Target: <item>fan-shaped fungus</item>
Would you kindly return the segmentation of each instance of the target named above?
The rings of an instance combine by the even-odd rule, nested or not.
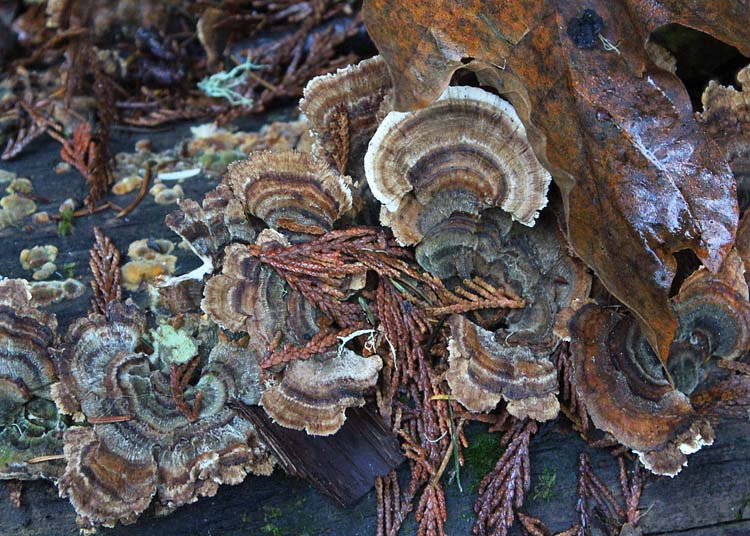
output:
[[[675,476],[687,462],[686,456],[713,442],[714,434],[707,420],[696,414],[685,395],[671,386],[662,371],[661,364],[632,317],[623,317],[616,312],[588,304],[578,312],[571,323],[572,339],[571,349],[574,360],[576,389],[596,427],[611,434],[621,443],[636,452],[646,467],[656,474]]]
[[[449,87],[437,101],[423,109],[410,113],[390,112],[379,126],[369,145],[365,160],[365,170],[372,193],[384,205],[381,217],[384,224],[391,226],[397,239],[404,244],[415,244],[437,223],[454,213],[477,214],[488,207],[500,207],[524,225],[533,225],[539,211],[547,202],[547,190],[551,177],[537,160],[526,137],[525,130],[513,107],[501,98],[479,88],[457,86]]]
[[[30,290],[26,280],[0,280],[0,479],[33,479],[41,477],[56,478],[61,473],[62,465],[56,462],[28,463],[32,459],[41,456],[60,454],[62,450],[61,434],[65,427],[51,398],[50,386],[56,379],[54,366],[50,356],[50,347],[53,343],[57,326],[56,316],[36,309],[30,302]]]
[[[384,107],[391,85],[390,77],[385,63],[379,55],[339,70],[335,73],[319,76],[310,80],[304,90],[304,97],[300,102],[300,109],[308,119],[310,129],[315,136],[316,142],[313,150],[316,155],[341,173],[353,173],[358,177],[360,169],[349,169],[360,165],[368,144],[380,121],[387,111]]]
[[[253,425],[226,404],[233,398],[256,404],[258,399],[257,358],[252,349],[242,348],[228,342],[220,342],[209,355],[194,386],[179,376],[193,370],[188,363],[201,358],[179,349],[196,349],[189,344],[167,344],[167,333],[157,340],[153,354],[147,355],[137,350],[145,327],[145,317],[131,304],[112,303],[107,316],[95,315],[79,320],[70,328],[65,346],[59,360],[60,382],[54,389],[60,409],[90,422],[93,426],[69,428],[64,435],[66,469],[59,482],[60,495],[70,499],[85,527],[135,521],[156,496],[162,504],[171,508],[195,501],[199,497],[213,495],[221,483],[237,484],[249,473],[270,474],[274,459],[256,437]],[[195,415],[186,415],[182,404],[194,405]],[[176,386],[184,390],[177,397]]]
[[[569,337],[567,323],[573,312],[586,302],[592,280],[583,266],[568,255],[554,218],[543,216],[533,229],[511,223],[510,216],[497,209],[485,210],[475,225],[453,216],[440,227],[448,237],[430,233],[417,248],[417,257],[421,264],[430,271],[435,270],[442,276],[479,276],[494,286],[508,288],[525,300],[526,306],[504,312],[499,321],[480,317],[476,321],[487,323],[492,331],[477,326],[467,319],[458,317],[451,318],[450,368],[446,376],[454,395],[467,407],[476,411],[489,411],[503,398],[509,401],[508,408],[511,413],[520,417],[530,416],[541,421],[555,417],[558,407],[556,397],[557,383],[553,365],[549,358],[561,339]]]
[[[265,389],[261,399],[261,404],[265,410],[277,423],[290,428],[301,430],[313,435],[330,435],[339,430],[345,421],[345,410],[350,407],[358,407],[364,405],[363,393],[366,389],[374,387],[383,363],[378,355],[363,357],[345,348],[338,352],[334,350],[303,360],[297,360],[288,364],[280,381]]]
[[[740,211],[746,210],[750,204],[750,64],[737,73],[737,80],[742,88],[741,92],[734,88],[720,85],[715,81],[711,81],[702,96],[703,112],[698,115],[699,121],[703,123],[711,136],[725,149],[728,162],[737,182],[737,192]]]
[[[292,152],[277,153],[260,151],[252,154],[249,159],[233,163],[229,167],[226,179],[234,194],[242,203],[247,214],[260,218],[272,229],[289,233],[291,241],[299,241],[298,235],[319,235],[331,230],[334,221],[342,214],[350,209],[352,199],[347,178],[306,153]]]
[[[448,321],[451,331],[451,336],[448,347],[450,367],[445,376],[454,396],[467,408],[476,412],[492,411],[502,399],[506,399],[508,412],[520,418],[527,417],[542,421],[556,417],[559,410],[557,395],[558,386],[555,366],[550,360],[540,357],[528,348],[508,346],[497,341],[493,333],[474,324],[462,315],[452,315]]]
[[[206,283],[202,308],[219,325],[231,331],[248,333],[256,347],[268,349],[274,339],[301,345],[318,331],[315,309],[294,290],[289,288],[283,279],[271,268],[261,263],[248,252],[247,246],[240,244],[232,244],[226,248],[222,273],[214,276]],[[289,329],[288,322],[292,322],[297,329]]]
[[[713,274],[702,267],[691,275],[682,285],[679,292],[672,300],[678,322],[676,339],[672,346],[667,364],[667,368],[677,388],[688,395],[694,390],[702,378],[702,364],[711,357],[733,360],[750,351],[750,306],[743,262],[736,252],[732,250],[725,260],[719,273]]]

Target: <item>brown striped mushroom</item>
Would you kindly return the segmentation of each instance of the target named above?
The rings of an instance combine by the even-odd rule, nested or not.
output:
[[[512,106],[496,95],[475,87],[455,86],[448,88],[438,100],[424,109],[406,113],[392,111],[384,119],[370,142],[365,159],[365,171],[370,188],[377,199],[382,203],[381,220],[384,225],[390,226],[399,242],[405,245],[417,244],[431,228],[454,213],[478,214],[486,208],[499,207],[509,213],[513,219],[529,226],[533,225],[539,211],[547,202],[547,191],[551,177],[538,161],[526,137],[525,129]]]
[[[509,289],[525,301],[525,307],[502,312],[499,320],[488,313],[475,315],[473,319],[455,316],[450,319],[450,367],[446,377],[454,395],[460,402],[473,411],[490,411],[503,399],[507,401],[509,412],[516,416],[547,420],[555,417],[559,408],[556,397],[557,381],[550,357],[562,339],[569,339],[568,321],[576,310],[586,302],[592,279],[583,265],[568,255],[564,239],[551,212],[544,214],[532,229],[512,222],[509,215],[497,208],[483,211],[479,219],[452,216],[440,226],[441,234],[427,235],[417,247],[417,259],[424,268],[448,281],[477,275],[494,287]]]
[[[676,388],[687,394],[691,394],[705,376],[705,364],[712,357],[727,360],[735,360],[750,351],[750,304],[748,300],[748,286],[745,280],[745,267],[737,252],[733,250],[726,258],[720,271],[714,274],[704,268],[700,268],[683,282],[678,294],[672,300],[678,322],[678,330],[667,361],[667,368]]]
[[[521,418],[529,417],[539,421],[545,421],[556,417],[559,411],[557,374],[554,364],[544,355],[540,356],[527,347],[510,346],[497,341],[494,333],[480,327],[461,315],[453,315],[448,319],[451,335],[448,346],[450,368],[445,375],[453,395],[468,409],[475,412],[487,412],[493,410],[502,399],[506,400],[508,413]]]
[[[62,454],[61,432],[66,428],[65,420],[61,418],[51,397],[50,386],[57,379],[50,353],[56,335],[57,323],[55,316],[37,309],[31,305],[31,295],[28,283],[21,279],[7,279],[0,282],[0,479],[16,479],[27,480],[41,478],[57,479],[62,471],[62,464],[57,461],[28,463],[35,458]]]
[[[292,429],[303,430],[312,435],[330,435],[338,431],[344,423],[346,409],[365,405],[364,392],[374,387],[378,379],[378,374],[382,367],[382,361],[378,355],[364,357],[343,347],[340,351],[329,351],[307,359],[290,362],[280,380],[272,382],[262,393],[261,404],[266,412],[276,423]]]
[[[291,242],[305,241],[312,235],[324,234],[333,228],[333,222],[350,209],[352,201],[348,178],[342,175],[309,154],[290,151],[282,153],[260,151],[252,154],[248,159],[232,163],[229,167],[225,180],[244,207],[246,213],[264,221],[268,227],[285,234]]]
[[[290,288],[277,272],[250,254],[245,244],[231,244],[226,250],[222,272],[210,278],[206,284],[202,308],[222,328],[235,332],[246,332],[254,346],[265,349],[270,347],[275,338],[277,344],[291,343],[299,346],[314,336],[318,330],[316,309],[303,298],[297,290]]]
[[[83,528],[133,522],[156,499],[169,509],[215,494],[220,484],[238,484],[248,473],[270,474],[275,461],[264,445],[257,439],[253,425],[227,403],[234,399],[256,404],[260,396],[257,357],[250,349],[221,340],[206,357],[200,357],[188,334],[172,334],[172,343],[153,335],[154,351],[150,356],[138,350],[145,328],[145,318],[132,303],[110,305],[107,316],[95,315],[78,320],[70,329],[59,361],[60,379],[54,390],[60,409],[89,424],[69,428],[63,435],[66,469],[59,481],[60,495],[71,500]],[[188,384],[190,374],[197,369],[199,378],[195,385]]]
[[[387,67],[380,55],[338,70],[332,74],[321,75],[310,80],[304,90],[304,96],[299,105],[301,111],[305,114],[311,131],[315,137],[314,154],[339,172],[359,179],[364,177],[361,167],[367,145],[387,111],[388,95],[392,86]]]
[[[552,212],[537,220],[541,209],[547,204],[547,191],[551,178],[534,155],[516,112],[506,101],[480,88],[450,86],[439,100],[424,109],[407,113],[389,112],[370,143],[364,164],[368,182],[376,198],[382,203],[381,222],[391,227],[396,238],[403,244],[416,245],[416,259],[423,268],[451,286],[476,276],[496,288],[507,288],[524,300],[527,306],[507,312],[492,320],[489,314],[475,315],[473,321],[457,316],[451,318],[450,367],[446,376],[454,396],[472,411],[490,411],[502,400],[508,401],[508,410],[516,416],[547,420],[558,415],[557,384],[550,356],[562,338],[568,338],[567,321],[588,296],[591,279],[583,266],[569,256],[564,238]]]
[[[588,304],[578,312],[571,323],[572,340],[571,349],[574,362],[575,388],[595,426],[608,433],[639,456],[645,467],[655,474],[674,476],[686,465],[688,455],[713,442],[714,434],[708,421],[696,413],[686,395],[673,387],[665,376],[660,362],[631,316],[624,317],[615,311]]]
[[[331,230],[335,221],[351,207],[351,196],[347,179],[325,164],[306,153],[256,153],[249,159],[231,166],[226,179],[248,214],[269,226],[258,234],[254,244],[230,243],[224,250],[222,271],[209,279],[206,284],[201,308],[222,328],[238,333],[247,333],[252,350],[264,357],[281,348],[299,348],[309,342],[320,330],[321,313],[273,269],[259,261],[256,252],[287,247],[292,242],[306,242],[314,236]],[[318,352],[287,363],[277,363],[263,371],[264,391],[260,405],[277,424],[317,435],[328,435],[336,432],[344,424],[346,408],[364,405],[364,391],[374,387],[383,362],[377,355],[366,358],[344,348],[339,351]],[[360,285],[352,279],[352,288]]]
[[[249,243],[255,240],[258,231],[249,223],[243,207],[227,185],[222,183],[205,195],[201,205],[190,199],[183,200],[180,204],[180,210],[170,214],[165,219],[166,224],[185,241],[194,253],[203,261],[203,265],[195,271],[173,279],[202,279],[204,275],[209,274],[221,263],[224,247],[235,240]]]
[[[314,307],[296,290],[292,288],[271,268],[259,262],[243,244],[232,244],[227,249],[222,273],[210,278],[206,285],[203,308],[214,321],[229,331],[248,333],[249,345],[262,355],[266,355],[275,349],[287,346],[301,347],[319,331],[320,312]],[[283,426],[308,432],[313,435],[329,435],[334,433],[345,423],[345,409],[364,405],[364,391],[374,387],[383,363],[378,355],[365,358],[342,347],[340,352],[330,351],[275,366],[263,374],[265,389],[260,404],[273,420]],[[277,233],[266,229],[258,238],[273,236],[275,245],[283,245],[284,238]]]

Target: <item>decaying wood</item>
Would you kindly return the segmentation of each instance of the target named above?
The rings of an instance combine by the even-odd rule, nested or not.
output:
[[[346,422],[335,435],[326,437],[310,437],[305,432],[283,428],[273,423],[263,410],[257,407],[243,407],[242,411],[255,425],[264,441],[269,445],[286,473],[307,479],[322,493],[329,495],[341,506],[351,506],[371,490],[375,478],[387,475],[404,460],[395,436],[375,413],[365,408],[357,408],[349,410]]]
[[[749,435],[745,423],[722,428],[715,446],[695,455],[679,480],[660,479],[644,491],[642,503],[654,507],[639,523],[647,534],[689,533],[704,536],[715,534],[713,525],[721,524],[728,534],[745,534],[748,526],[743,501],[750,493],[746,483],[735,478],[737,474],[746,474],[750,466],[747,456]],[[268,479],[251,478],[242,486],[222,488],[216,498],[202,500],[166,518],[146,517],[135,525],[103,532],[113,534],[126,534],[132,530],[157,531],[167,534],[214,532],[218,530],[261,532],[262,527],[272,522],[286,531],[287,518],[269,520],[262,506],[305,498],[307,504],[300,509],[316,511],[314,519],[307,521],[307,531],[312,534],[323,534],[332,527],[341,528],[347,534],[373,534],[377,518],[373,494],[366,500],[348,509],[338,509],[301,484],[287,479],[281,473]],[[149,236],[174,237],[161,225],[161,216],[169,210],[145,200],[138,208],[138,219],[115,221],[106,213],[82,219],[70,237],[59,237],[53,227],[36,229],[31,236],[22,235],[20,230],[6,229],[0,235],[20,250],[29,241],[54,243],[82,268],[86,262],[87,252],[92,240],[92,225],[99,223],[119,246],[124,247],[134,239]],[[575,494],[574,476],[577,451],[584,447],[574,436],[559,434],[554,425],[545,427],[530,445],[530,454],[535,466],[557,468],[559,481],[551,501],[526,501],[529,513],[548,522],[551,530],[562,531],[575,522],[571,499]],[[1,505],[0,532],[17,532],[20,526],[27,525],[32,534],[75,533],[70,504],[58,499],[48,483],[30,483],[24,490],[24,508],[16,512],[4,510],[11,504],[6,501]],[[48,184],[49,190],[44,190],[49,162],[55,160],[55,145],[47,142],[45,152],[28,160],[20,159],[17,169],[30,176],[48,197],[55,187],[64,192],[63,185]],[[618,489],[617,466],[608,454],[591,452],[589,462],[610,489]],[[454,512],[467,511],[473,498],[471,493],[460,494],[451,486],[445,486],[449,508]],[[474,519],[455,514],[445,521],[445,531],[449,534],[466,534]],[[22,275],[16,251],[0,259],[0,274],[11,276]],[[63,324],[85,312],[79,304],[63,303],[55,306]],[[203,192],[196,188],[209,188],[210,184],[187,186],[188,196],[199,198]],[[711,489],[710,493],[697,496],[695,489]],[[7,497],[6,487],[0,487],[0,497]],[[412,526],[406,524],[403,531],[408,534]],[[85,192],[85,185],[79,184],[79,192]],[[362,479],[362,488],[372,484]],[[189,256],[180,257],[188,263]]]

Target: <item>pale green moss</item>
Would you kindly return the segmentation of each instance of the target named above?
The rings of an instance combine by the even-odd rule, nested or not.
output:
[[[153,340],[154,355],[158,356],[165,364],[171,363],[182,364],[187,362],[194,357],[198,353],[198,349],[193,338],[181,331],[174,328],[166,323],[151,332]]]

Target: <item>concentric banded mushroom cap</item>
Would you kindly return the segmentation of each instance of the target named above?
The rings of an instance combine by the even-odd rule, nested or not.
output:
[[[583,265],[568,254],[565,240],[552,214],[544,214],[532,229],[512,222],[510,215],[499,209],[487,209],[478,217],[462,213],[454,214],[430,230],[416,248],[416,258],[423,268],[442,279],[480,277],[494,286],[509,288],[527,302],[525,307],[507,312],[505,319],[506,327],[496,333],[497,338],[512,346],[528,346],[538,351],[552,350],[560,338],[568,339],[567,323],[575,310],[583,304],[590,292],[591,278]]]
[[[438,100],[426,108],[408,113],[390,112],[379,126],[369,145],[365,160],[365,172],[372,192],[389,213],[388,218],[399,241],[406,244],[414,243],[413,238],[403,236],[394,222],[406,208],[417,236],[422,236],[436,220],[429,212],[437,209],[445,215],[455,212],[476,214],[483,209],[497,206],[510,213],[514,219],[526,225],[533,225],[539,210],[546,205],[550,175],[537,160],[526,137],[525,130],[517,114],[509,103],[489,92],[473,87],[455,86],[448,88]],[[416,201],[418,208],[411,206]]]
[[[334,221],[351,208],[352,199],[348,179],[309,154],[291,151],[280,153],[260,151],[254,153],[246,160],[235,162],[230,165],[225,179],[247,213],[261,219],[272,229],[291,233],[290,240],[297,241],[293,238],[296,234],[309,235],[322,234],[332,229]]]
[[[184,239],[196,255],[204,261],[204,266],[194,274],[199,279],[219,265],[219,260],[225,246],[234,241],[253,242],[258,232],[248,221],[242,205],[227,185],[221,184],[206,194],[201,205],[190,199],[183,200],[180,204],[180,210],[169,214],[165,219],[167,226]]]
[[[62,366],[57,392],[59,404],[67,411],[75,411],[94,423],[91,427],[69,428],[64,435],[66,468],[59,482],[60,496],[69,497],[84,527],[134,521],[149,505],[155,495],[169,509],[195,501],[198,497],[213,495],[221,483],[237,484],[249,472],[268,474],[272,470],[273,458],[257,439],[253,425],[227,404],[231,399],[255,402],[259,399],[258,357],[249,349],[221,340],[207,358],[196,385],[185,388],[184,398],[187,403],[201,403],[195,420],[191,421],[181,412],[171,390],[171,370],[179,355],[160,348],[150,356],[137,351],[145,326],[143,316],[131,303],[110,305],[107,316],[95,315],[80,320],[71,327],[60,362]],[[179,363],[187,357],[180,354]],[[109,423],[106,417],[117,417]]]
[[[376,56],[338,70],[336,73],[321,75],[310,80],[304,90],[304,97],[300,102],[300,109],[305,115],[316,141],[314,151],[317,156],[342,173],[350,173],[350,166],[356,166],[363,157],[370,139],[378,127],[384,102],[392,86],[387,66],[380,56]]]
[[[513,415],[519,418],[529,417],[541,421],[549,420],[557,416],[559,405],[557,398],[558,386],[556,369],[552,362],[537,355],[527,348],[508,346],[497,342],[493,333],[474,324],[463,316],[453,315],[448,319],[451,335],[448,346],[450,367],[445,376],[453,395],[468,409],[475,412],[487,412],[493,410],[502,399],[508,401],[507,410]]]
[[[38,456],[61,453],[62,447],[59,435],[65,427],[52,401],[49,387],[56,379],[55,369],[50,355],[50,347],[54,341],[57,324],[55,316],[37,309],[30,304],[31,295],[28,283],[24,280],[7,279],[0,282],[0,450],[2,457],[0,464],[0,479],[14,479],[57,478],[63,467],[56,463],[30,464],[26,462]]]
[[[750,305],[743,261],[733,249],[727,256],[718,273],[714,274],[702,267],[685,280],[672,302],[678,322],[678,329],[668,357],[667,369],[676,387],[686,394],[691,394],[706,375],[705,363],[712,357],[730,360],[739,358],[750,350]]]
[[[623,317],[616,312],[587,304],[576,315],[571,324],[572,339],[571,350],[574,360],[575,382],[576,390],[595,426],[613,435],[618,441],[638,454],[645,466],[655,474],[675,476],[687,462],[686,456],[713,442],[714,434],[708,421],[696,413],[685,395],[672,387],[663,374],[659,360],[648,345],[637,324],[631,317]]]
[[[305,431],[312,435],[330,435],[339,430],[346,420],[346,408],[363,406],[365,402],[363,395],[366,390],[375,386],[383,362],[378,355],[364,357],[344,348],[339,352],[333,350],[309,359],[294,361],[288,364],[282,378],[278,383],[266,388],[261,399],[261,404],[268,415],[277,423],[286,427]]]
[[[225,249],[225,258],[221,273],[210,278],[205,285],[204,298],[201,304],[203,310],[220,326],[231,331],[249,333],[251,344],[258,348],[267,349],[279,332],[283,341],[299,345],[310,339],[318,330],[317,320],[319,312],[295,290],[290,288],[278,274],[249,253],[248,246],[241,244],[232,244]]]
[[[454,396],[468,408],[477,411],[491,411],[503,397],[508,401],[508,410],[514,415],[542,420],[553,418],[559,408],[556,398],[557,378],[550,357],[562,338],[569,338],[567,324],[574,311],[584,304],[590,291],[591,277],[580,263],[568,255],[563,237],[550,214],[545,214],[532,229],[512,222],[510,215],[498,209],[487,209],[478,217],[456,213],[431,230],[417,247],[417,259],[425,269],[442,277],[479,277],[494,287],[508,289],[525,300],[525,307],[502,312],[499,326],[495,315],[480,314],[477,320],[483,327],[474,324],[464,317],[452,317],[449,322],[451,332],[449,369],[446,375]]]
[[[744,278],[744,266],[738,255],[732,250],[725,260],[719,273],[715,274],[702,268],[690,276],[682,285],[679,292],[672,300],[678,320],[677,339],[703,339],[698,343],[705,347],[706,355],[726,359],[736,359],[750,350],[750,304],[748,300],[748,287]]]

